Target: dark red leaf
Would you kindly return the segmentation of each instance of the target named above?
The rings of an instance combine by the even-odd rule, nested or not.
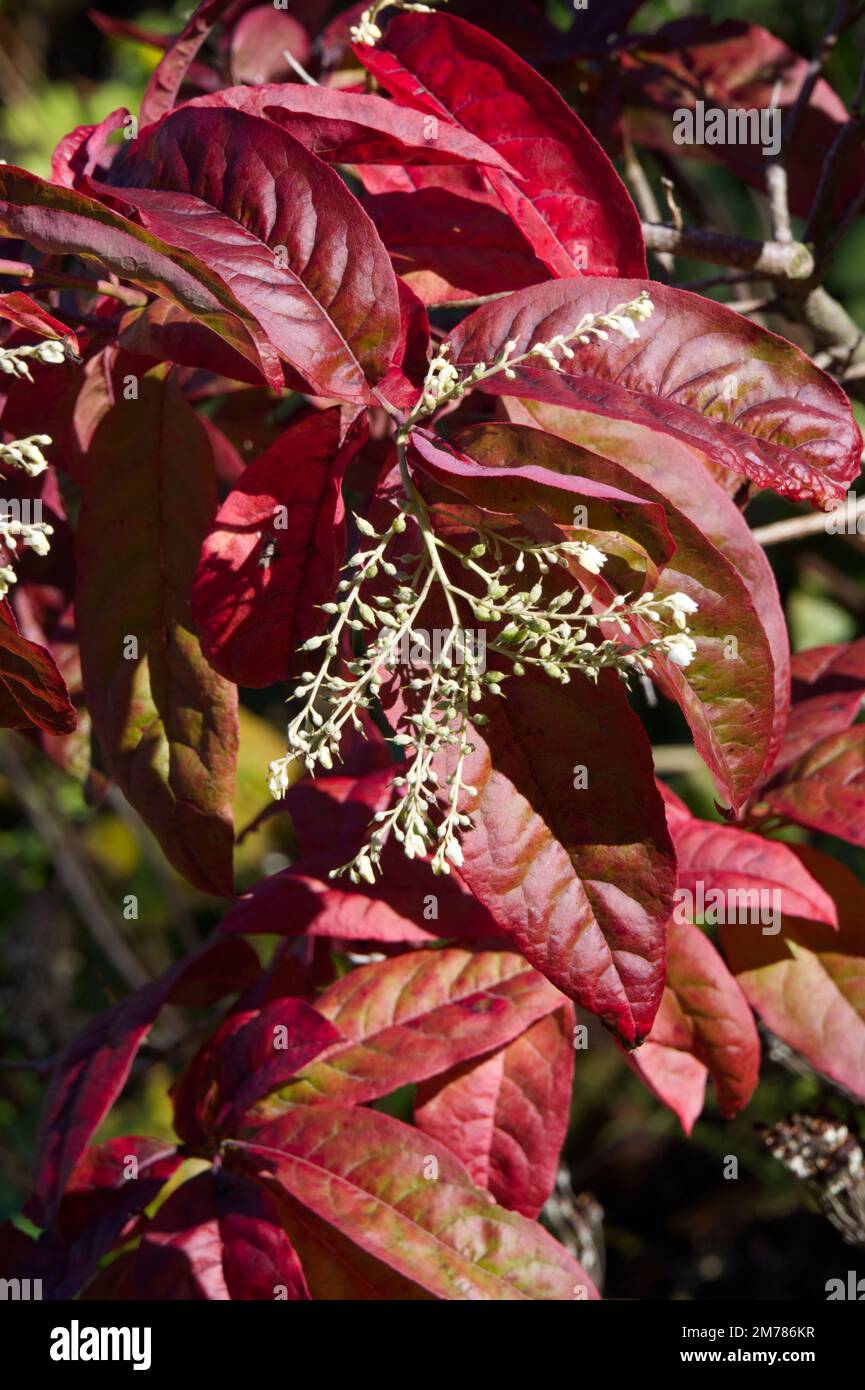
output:
[[[373,95],[330,88],[291,84],[228,87],[212,95],[194,98],[183,109],[231,108],[275,122],[327,163],[446,164],[480,164],[515,174],[507,160],[487,143],[451,120],[441,120]]]
[[[399,339],[400,319],[396,279],[388,257],[372,223],[338,175],[283,129],[240,111],[183,108],[145,132],[112,168],[112,191],[136,208],[151,231],[205,260],[264,327],[282,356],[302,374],[315,393],[363,403],[374,401],[369,386],[386,373]]]
[[[248,466],[218,512],[205,538],[192,591],[192,611],[209,661],[220,674],[241,685],[261,687],[286,679],[296,648],[328,622],[320,606],[332,596],[344,549],[344,509],[341,493],[342,472],[367,435],[364,417],[346,433],[339,406],[323,412],[310,411],[293,423],[261,457]]]
[[[64,681],[50,652],[44,647],[28,640],[20,633],[8,601],[4,599],[0,604],[0,727],[21,729],[36,728],[50,734],[62,735],[72,733],[77,728],[77,716]]]
[[[558,373],[544,367],[517,366],[513,382],[499,372],[479,384],[484,391],[537,399],[605,420],[610,441],[620,435],[643,441],[647,450],[669,435],[711,460],[783,495],[822,504],[845,496],[847,484],[858,475],[863,442],[845,393],[795,346],[717,302],[655,282],[649,286],[655,309],[634,343],[612,333],[607,341],[574,347],[575,357]],[[560,333],[569,334],[585,313],[600,313],[633,299],[648,286],[639,280],[596,281],[571,279],[534,286],[482,307],[469,316],[450,334],[453,360],[468,368],[480,361],[491,364],[509,340],[515,340],[515,355]]]
[[[490,723],[469,735],[475,750],[466,760],[465,778],[478,792],[464,801],[474,826],[464,834],[462,876],[472,892],[531,963],[579,1005],[596,1014],[628,1046],[648,1034],[663,990],[666,932],[675,886],[675,859],[664,819],[663,804],[654,784],[648,741],[617,676],[605,671],[595,687],[579,676],[566,687],[526,676],[512,682],[507,699],[489,708]]]
[[[217,500],[208,438],[173,378],[164,380],[160,372],[140,379],[136,400],[118,400],[101,419],[88,452],[86,482],[77,535],[77,622],[88,711],[110,772],[161,843],[170,862],[203,892],[233,895],[233,803],[237,746],[237,691],[207,666],[192,628],[189,599],[197,557]],[[118,509],[136,524],[117,526]]]
[[[385,193],[368,197],[363,202],[391,256],[394,267],[427,305],[518,289],[548,279],[549,273],[517,226],[498,208],[468,199],[445,188],[428,187],[409,192]]]
[[[325,1048],[340,1041],[343,1035],[316,1009],[299,999],[274,999],[259,1009],[239,1011],[228,1016],[192,1061],[174,1089],[178,1133],[188,1144],[200,1143],[205,1135],[232,1133],[252,1106],[305,1068]]]
[[[142,126],[158,120],[173,108],[182,84],[188,75],[200,48],[214,27],[236,4],[236,0],[203,0],[195,9],[182,30],[162,58],[150,78],[141,104],[140,121]]]
[[[309,1295],[298,1257],[280,1224],[277,1211],[267,1192],[235,1175],[223,1171],[201,1174],[178,1188],[160,1208],[136,1253],[129,1278],[132,1299],[182,1300],[307,1300]]]
[[[496,39],[462,20],[439,13],[398,15],[389,22],[384,39],[374,47],[356,43],[354,52],[367,69],[401,101],[456,122],[494,147],[517,171],[517,177],[491,169],[486,175],[506,211],[527,237],[537,255],[555,276],[572,276],[584,270],[590,275],[645,275],[645,255],[639,217],[609,159],[579,119],[542,77]]]
[[[102,204],[71,189],[55,186],[17,168],[0,166],[0,229],[6,235],[23,239],[47,254],[77,256],[99,263],[108,270],[174,302],[211,328],[254,365],[268,383],[282,388],[283,374],[275,349],[254,317],[234,298],[220,277],[207,266],[174,245],[166,244]]]

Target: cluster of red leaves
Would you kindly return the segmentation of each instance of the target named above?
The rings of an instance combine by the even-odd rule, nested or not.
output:
[[[47,310],[19,291],[0,296],[6,348],[42,335],[67,338],[68,361],[3,387],[4,439],[50,427],[64,490],[51,472],[38,492],[56,530],[52,558],[25,569],[0,624],[0,724],[32,731],[49,758],[93,782],[89,746],[191,885],[232,901],[214,941],[93,1021],[57,1064],[48,1096],[30,1216],[44,1231],[37,1242],[10,1225],[3,1236],[5,1262],[44,1279],[47,1296],[205,1298],[595,1298],[590,1278],[535,1220],[553,1186],[572,1088],[575,1004],[613,1031],[630,1066],[690,1130],[711,1077],[724,1116],[746,1106],[757,1082],[761,1048],[753,1016],[827,1078],[865,1099],[865,889],[831,858],[760,834],[779,818],[863,844],[864,731],[855,723],[865,689],[862,644],[807,652],[792,662],[773,576],[734,499],[754,486],[823,505],[842,496],[858,470],[862,442],[843,391],[797,348],[716,302],[651,283],[655,312],[643,337],[581,346],[559,374],[537,365],[480,383],[486,400],[411,438],[413,473],[459,500],[517,519],[538,508],[555,524],[585,501],[599,535],[624,562],[597,579],[592,598],[605,605],[623,588],[694,597],[696,657],[686,671],[659,657],[655,681],[681,711],[730,811],[727,824],[701,822],[655,781],[648,737],[615,676],[561,687],[538,675],[519,680],[474,733],[464,865],[447,880],[389,850],[375,887],[329,879],[391,794],[379,744],[350,774],[298,785],[284,799],[299,841],[296,862],[235,898],[231,809],[238,738],[236,687],[289,681],[298,644],[320,630],[348,544],[343,482],[372,509],[393,463],[392,429],[416,400],[433,341],[462,369],[567,332],[580,317],[634,298],[648,284],[640,221],[606,152],[540,69],[570,92],[580,74],[615,67],[614,100],[593,104],[594,126],[613,150],[621,111],[647,146],[664,147],[671,111],[710,86],[715,103],[765,104],[753,43],[788,73],[781,99],[798,88],[799,61],[768,34],[738,26],[671,26],[641,43],[604,44],[636,7],[624,2],[582,15],[565,43],[528,4],[518,19],[481,0],[461,7],[483,27],[446,14],[396,14],[376,47],[349,42],[361,4],[317,34],[325,5],[302,0],[287,13],[239,0],[205,0],[163,54],[133,128],[122,110],[61,140],[50,181],[0,167],[0,230],[34,277],[99,276]],[[138,1137],[89,1147],[162,1008],[211,1004],[234,1000],[173,1087],[177,1147]],[[722,926],[719,950],[702,929],[673,915],[677,887],[780,893],[781,932]],[[823,82],[807,107],[808,145],[827,147],[847,113]],[[267,432],[261,403],[286,390],[307,398],[287,426]],[[427,310],[502,291],[442,335]],[[412,1126],[368,1106],[404,1085],[416,1086]],[[149,1210],[189,1155],[211,1164]],[[375,954],[334,981],[331,946]],[[792,180],[794,205],[808,201],[810,160]],[[284,51],[316,72],[320,86],[298,82]],[[265,965],[246,937],[281,937]],[[238,429],[258,453],[245,467],[235,446]],[[128,25],[97,16],[104,30],[141,36]],[[586,768],[589,793],[574,790],[575,766]]]

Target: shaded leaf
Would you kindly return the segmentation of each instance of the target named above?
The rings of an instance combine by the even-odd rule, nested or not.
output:
[[[113,777],[161,843],[170,862],[196,886],[207,892],[232,895],[232,804],[237,746],[237,691],[207,666],[192,628],[188,599],[199,549],[216,502],[208,438],[174,382],[151,375],[141,379],[137,400],[116,402],[101,419],[88,453],[86,482],[78,529],[76,609],[85,689],[95,731]]]
[[[136,1254],[129,1274],[132,1299],[191,1300],[307,1300],[309,1296],[300,1263],[269,1196],[261,1188],[233,1174],[222,1171],[203,1173],[179,1187],[159,1209]]]
[[[273,999],[259,1009],[243,1009],[228,1016],[194,1058],[173,1089],[178,1134],[189,1144],[198,1145],[207,1135],[232,1132],[255,1103],[295,1075],[329,1045],[339,1043],[341,1035],[318,1010],[300,999]]]
[[[28,640],[20,632],[8,602],[5,598],[0,604],[0,727],[22,729],[37,728],[49,734],[62,735],[71,733],[77,728],[77,716],[64,681],[49,650]]]
[[[319,606],[332,597],[344,551],[345,533],[341,484],[344,468],[366,437],[367,427],[364,416],[346,433],[339,406],[325,411],[310,411],[293,421],[268,450],[247,467],[217,513],[205,537],[192,591],[192,611],[208,660],[217,672],[240,685],[260,687],[288,678],[292,658],[300,644],[323,629],[328,619]]]
[[[49,1221],[56,1210],[67,1184],[91,1138],[120,1093],[136,1054],[164,1004],[207,1004],[250,983],[259,972],[257,956],[243,941],[220,941],[203,947],[199,952],[175,964],[166,973],[97,1016],[68,1047],[55,1066],[45,1105],[35,1179],[36,1198]]]

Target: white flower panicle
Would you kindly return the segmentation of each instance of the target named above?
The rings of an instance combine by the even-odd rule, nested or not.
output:
[[[538,341],[517,354],[519,339],[509,339],[491,365],[479,361],[464,376],[450,360],[450,342],[443,343],[430,363],[420,397],[402,429],[404,433],[420,418],[431,414],[446,402],[459,400],[466,390],[500,371],[508,380],[516,377],[515,367],[536,359],[555,371],[562,371],[562,360],[572,360],[576,355],[572,343],[587,347],[595,339],[600,342],[607,341],[612,331],[632,342],[640,337],[638,324],[647,320],[655,310],[648,291],[642,291],[634,300],[620,304],[605,313],[587,313],[569,332],[556,335],[547,341]]]
[[[36,344],[8,349],[0,349],[0,373],[17,376],[32,381],[28,361],[38,361],[51,365],[58,365],[64,361],[66,356],[66,349],[63,341],[59,339],[45,339]]]
[[[632,341],[654,308],[646,292],[604,314],[586,314],[571,331],[517,353],[518,340],[508,341],[491,367],[479,362],[465,376],[451,363],[446,343],[431,361],[421,395],[396,436],[405,495],[383,532],[357,516],[362,547],[348,561],[334,601],[321,606],[332,622],[328,631],[306,641],[300,651],[321,653],[318,671],[305,670],[293,694],[299,705],[288,726],[288,753],[269,765],[269,787],[274,797],[282,797],[302,770],[333,769],[347,725],[363,733],[362,711],[375,708],[385,683],[397,672],[405,706],[393,742],[407,758],[393,784],[398,794],[392,806],[375,814],[366,843],[350,862],[332,872],[373,883],[387,842],[396,841],[408,858],[429,857],[434,873],[446,874],[463,863],[460,837],[472,824],[467,808],[478,793],[463,776],[472,753],[471,729],[489,722],[483,703],[506,696],[505,681],[533,670],[566,685],[575,674],[596,682],[604,669],[613,669],[626,681],[649,672],[658,654],[684,668],[697,651],[686,622],[698,607],[687,594],[617,596],[603,609],[589,595],[588,575],[600,575],[608,556],[579,533],[580,528],[559,526],[556,541],[539,541],[508,528],[476,521],[477,542],[462,550],[436,532],[430,512],[408,472],[405,445],[412,424],[459,397],[476,382],[498,371],[511,378],[517,365],[533,358],[555,369],[574,354],[570,342],[604,341],[613,331]],[[423,610],[433,590],[446,605],[451,624],[431,646],[422,625]],[[464,617],[482,630],[484,642],[464,642]],[[411,525],[410,544],[399,540]]]
[[[624,680],[649,672],[658,652],[682,666],[691,660],[695,646],[682,620],[692,601],[679,593],[663,597],[650,592],[631,600],[618,595],[608,607],[593,612],[591,597],[568,586],[549,594],[544,579],[556,569],[598,575],[607,557],[596,545],[574,538],[547,543],[477,525],[478,541],[466,553],[438,535],[432,540],[438,563],[432,564],[427,546],[391,555],[408,522],[421,526],[407,502],[381,534],[359,517],[358,527],[371,544],[350,558],[335,601],[323,607],[334,620],[330,631],[307,641],[301,650],[323,652],[318,672],[305,671],[294,693],[302,704],[288,726],[288,753],[269,765],[269,787],[275,798],[285,794],[301,764],[312,774],[319,766],[329,772],[339,760],[342,734],[349,723],[362,732],[360,711],[373,707],[392,672],[397,671],[408,709],[393,742],[407,754],[407,767],[393,782],[399,794],[394,806],[377,814],[367,843],[354,859],[337,871],[371,882],[380,866],[383,847],[392,836],[409,858],[430,856],[434,873],[447,873],[461,862],[460,834],[471,824],[463,804],[474,792],[462,775],[471,751],[470,726],[489,722],[480,705],[487,698],[505,696],[504,681],[534,670],[566,685],[576,673],[595,682],[603,669],[615,669]],[[444,584],[446,600],[457,616],[453,626],[431,650],[420,623],[426,601],[436,583]],[[484,631],[484,644],[464,642],[459,609]],[[637,643],[633,625],[641,621],[675,629]],[[350,633],[365,641],[362,655],[347,657],[339,650]],[[390,580],[388,593],[372,593],[382,574]],[[444,763],[451,767],[443,785],[439,781]],[[425,654],[421,661],[405,657],[416,650]],[[527,566],[537,571],[533,581],[526,578]],[[465,571],[465,584],[453,575]]]
[[[41,450],[52,443],[51,437],[42,433],[5,444],[0,443],[0,466],[7,464],[20,469],[32,478],[47,470],[48,464]]]
[[[409,12],[424,13],[433,13],[433,6],[423,3],[409,3],[409,0],[379,0],[362,13],[357,25],[350,27],[351,42],[374,47],[384,34],[376,21],[379,15],[384,9],[393,8]],[[439,0],[442,4],[446,0]]]
[[[57,366],[66,360],[66,349],[63,339],[44,339],[36,344],[8,349],[0,348],[0,372],[33,382],[28,363],[35,361]],[[8,513],[0,513],[0,543],[14,556],[20,545],[29,548],[42,557],[48,554],[53,529],[47,522],[18,520]],[[37,477],[46,470],[49,464],[42,451],[53,442],[47,434],[35,434],[28,437],[0,444],[0,469],[7,465],[20,470],[30,477]],[[16,573],[9,563],[0,563],[0,600],[7,595],[12,584],[16,582]]]

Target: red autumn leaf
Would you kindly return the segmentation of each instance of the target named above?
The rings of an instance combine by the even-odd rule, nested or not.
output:
[[[170,45],[150,77],[141,105],[140,122],[142,126],[158,120],[173,108],[184,80],[189,76],[199,50],[214,28],[235,5],[236,0],[202,0],[188,19],[181,32]]]
[[[192,629],[189,598],[198,552],[216,503],[212,463],[207,437],[174,381],[151,375],[140,379],[137,400],[118,400],[103,417],[88,450],[86,481],[77,537],[76,613],[87,705],[112,777],[163,845],[168,860],[193,884],[205,891],[231,897],[233,891],[233,801],[237,742],[237,691],[208,667]],[[117,525],[118,508],[131,524]]]
[[[210,1300],[307,1300],[309,1296],[300,1262],[280,1222],[273,1201],[260,1187],[236,1175],[223,1171],[202,1173],[179,1187],[159,1209],[136,1253],[129,1273],[131,1299]]]
[[[144,1210],[155,1198],[183,1160],[176,1147],[161,1140],[139,1136],[121,1136],[87,1149],[71,1174],[58,1210],[57,1226],[68,1242],[85,1233],[94,1220],[107,1211],[115,1222],[121,1209],[124,1214],[118,1232],[128,1218]]]
[[[279,352],[305,378],[314,392],[363,403],[374,402],[369,387],[388,370],[399,335],[399,306],[395,273],[372,223],[337,174],[283,129],[241,111],[183,108],[144,132],[111,170],[111,185],[102,188],[135,206],[150,230],[208,263],[268,333]]]
[[[394,267],[426,304],[440,303],[521,288],[548,279],[549,273],[517,226],[498,208],[468,199],[445,188],[428,187],[409,192],[384,193],[367,197],[363,202],[391,256]]]
[[[507,1042],[562,1003],[561,995],[517,954],[509,951],[473,951],[450,947],[441,950],[413,951],[356,969],[335,984],[315,1001],[315,1007],[343,1036],[260,1108],[271,1115],[298,1101],[359,1104],[438,1073]]]
[[[807,753],[821,740],[849,729],[856,719],[865,696],[865,638],[841,645],[815,647],[795,654],[792,659],[792,683],[790,711],[783,744],[771,771],[773,779]]]
[[[77,728],[77,716],[64,681],[50,652],[44,647],[28,640],[20,633],[8,601],[4,599],[0,604],[0,727],[21,729],[36,728],[50,734],[62,735],[72,733]]]
[[[242,685],[261,687],[286,678],[297,646],[322,629],[328,619],[319,606],[331,597],[344,550],[344,510],[340,488],[343,470],[366,436],[365,418],[346,433],[339,406],[323,412],[312,411],[295,421],[260,458],[247,467],[213,520],[203,545],[192,591],[192,610],[209,662],[223,676]]]
[[[581,121],[542,77],[496,39],[460,19],[445,14],[397,15],[388,25],[385,37],[374,47],[357,43],[353,49],[364,66],[400,101],[456,122],[495,148],[517,171],[517,177],[490,168],[486,176],[502,205],[529,240],[538,257],[554,275],[645,275],[645,256],[638,215],[610,161]]]
[[[387,848],[382,857],[382,878],[374,889],[327,877],[336,857],[344,861],[349,851],[325,852],[260,881],[231,907],[219,927],[224,933],[305,935],[351,941],[425,943],[437,938],[491,937],[499,935],[494,920],[463,886],[456,875],[436,879],[428,865],[418,860],[408,861],[398,846]]]
[[[414,1114],[416,1127],[441,1142],[464,1163],[474,1183],[489,1190],[499,1203],[526,1216],[536,1217],[554,1188],[559,1159],[568,1124],[574,1061],[572,1005],[564,1004],[488,1057],[463,1065],[444,1077],[423,1083],[417,1090]]]
[[[375,95],[307,85],[270,83],[262,85],[229,87],[186,103],[183,109],[231,108],[276,123],[325,162],[337,164],[376,163],[405,165],[478,164],[516,173],[505,158],[482,139],[450,120],[433,119],[421,112]]]
[[[176,1171],[183,1160],[176,1148],[159,1140],[135,1136],[124,1136],[87,1150],[71,1176],[57,1214],[57,1228],[66,1245],[62,1257],[51,1261],[50,1298],[59,1300],[70,1299],[77,1295],[93,1275],[102,1257],[132,1236],[141,1213],[158,1197],[166,1182]]]
[[[795,853],[838,905],[839,929],[794,918],[784,919],[781,935],[765,936],[748,926],[724,924],[719,930],[726,958],[751,1006],[769,1030],[819,1072],[862,1101],[865,1097],[865,888],[845,866],[809,846],[795,846]]]
[[[651,1034],[636,1052],[627,1054],[626,1061],[655,1097],[676,1115],[685,1133],[690,1135],[704,1108],[708,1068],[692,1054],[653,1040]],[[667,1010],[676,1013],[675,999],[665,991],[656,1019],[659,1029],[659,1037],[664,1036]]]
[[[424,303],[401,277],[398,281],[398,293],[400,312],[400,332],[388,371],[379,381],[376,390],[380,398],[401,410],[410,411],[419,397],[429,364],[430,330],[429,318]],[[388,447],[389,441],[379,439],[371,441],[373,447]]]
[[[96,1017],[64,1052],[54,1069],[44,1111],[35,1182],[36,1197],[46,1217],[51,1219],[90,1139],[121,1092],[135,1056],[162,1007],[169,1002],[177,1004],[202,1004],[211,1002],[252,982],[259,970],[256,954],[241,940],[221,940],[174,965],[161,976]]]
[[[258,1009],[245,1009],[228,1016],[192,1061],[173,1089],[178,1132],[187,1144],[199,1144],[206,1135],[233,1132],[254,1104],[304,1069],[322,1050],[341,1041],[341,1033],[316,1009],[298,998],[274,999]]]
[[[661,568],[673,555],[675,544],[667,526],[662,499],[645,500],[590,474],[598,466],[592,455],[541,432],[503,424],[460,431],[456,437],[460,450],[419,430],[412,431],[409,442],[411,460],[422,472],[480,506],[494,512],[526,517],[541,513],[558,526],[575,528],[574,515],[577,499],[587,507],[590,522],[589,531],[620,534],[643,549],[646,559]],[[477,447],[479,458],[467,451]]]
[[[27,331],[49,338],[62,339],[77,357],[78,353],[78,340],[73,332],[23,292],[16,291],[0,295],[0,319],[6,320]]]
[[[679,1071],[666,1055],[669,1050],[689,1055],[706,1068],[714,1083],[721,1113],[729,1119],[748,1103],[758,1082],[760,1056],[759,1036],[743,992],[710,941],[696,925],[674,919],[670,922],[667,979],[664,1001],[647,1042],[651,1049],[644,1058],[642,1048],[628,1055],[631,1065],[678,1115],[686,1131],[690,1133],[697,1090],[694,1069],[687,1066]]]
[[[677,853],[679,878],[678,904],[683,907],[698,900],[705,903],[709,894],[723,894],[728,910],[749,912],[756,931],[758,923],[770,927],[780,913],[802,917],[834,927],[838,925],[837,909],[831,897],[811,875],[791,847],[780,841],[766,839],[733,826],[709,823],[698,819],[673,816],[669,821]],[[772,917],[764,922],[760,914],[766,912],[765,895],[770,895]]]
[[[461,877],[531,964],[580,1006],[596,1014],[628,1046],[648,1034],[663,990],[666,926],[673,904],[675,861],[652,772],[649,745],[617,675],[605,671],[596,686],[579,676],[566,687],[525,675],[511,684],[507,699],[489,710],[489,724],[469,734],[475,751],[466,758],[464,780],[478,792],[464,801],[474,825],[463,836]]]
[[[772,814],[858,845],[865,845],[865,725],[859,725],[822,739],[788,767],[760,793],[760,799]]]
[[[537,430],[495,422],[457,432],[454,440],[465,453],[463,462],[448,459],[440,445],[416,445],[441,473],[448,469],[454,487],[475,499],[483,495],[505,508],[504,480],[544,475],[545,488],[537,503],[556,521],[552,487],[582,490],[589,524],[602,533],[594,540],[604,549],[605,514],[596,501],[610,495],[630,498],[626,508],[612,504],[621,517],[618,529],[650,546],[651,541],[636,525],[646,515],[666,537],[666,551],[652,553],[662,573],[646,580],[660,596],[682,592],[699,605],[689,624],[698,648],[686,671],[660,653],[653,655],[654,675],[663,690],[682,706],[700,752],[735,806],[741,806],[775,753],[784,712],[769,637],[762,624],[763,613],[773,633],[783,634],[783,621],[772,602],[772,591],[762,593],[760,614],[743,578],[690,517],[678,510],[665,491],[614,461]],[[581,577],[605,603],[611,601],[617,588],[606,567],[599,578]],[[652,623],[633,623],[644,641],[657,635]],[[714,501],[722,495],[706,474],[705,481]],[[694,485],[695,499],[700,497],[700,478]],[[633,589],[632,577],[627,575],[623,587]],[[741,540],[735,554],[748,552]],[[731,639],[737,660],[729,660]]]
[[[723,715],[716,721],[721,729],[737,722],[751,731],[729,739],[722,753],[717,739],[708,741],[703,753],[709,763],[720,757],[719,773],[723,784],[747,785],[762,755],[764,768],[770,767],[785,731],[790,698],[790,654],[786,624],[772,567],[738,508],[691,447],[667,434],[653,441],[621,422],[538,401],[520,401],[510,398],[502,402],[510,419],[538,425],[614,462],[621,487],[648,498],[661,498],[676,545],[675,577],[668,571],[662,583],[678,586],[702,606],[704,618],[695,617],[694,629],[702,632],[709,590],[725,605],[721,623],[725,640],[721,649],[725,662],[731,662],[738,702],[748,693],[750,710],[738,720]],[[666,667],[672,690],[686,697],[686,684],[681,674]],[[754,749],[756,726],[766,731],[767,748]],[[774,713],[770,719],[767,673],[774,676]],[[697,646],[706,650],[705,633]],[[718,470],[732,480],[736,477],[724,469]]]
[[[385,845],[382,858],[383,874],[372,890],[366,883],[352,884],[347,877],[330,878],[328,874],[359,848],[374,813],[391,803],[393,766],[358,777],[327,776],[296,784],[281,802],[291,815],[300,853],[295,865],[261,880],[235,902],[219,925],[222,932],[233,933],[321,936],[346,940],[427,943],[439,937],[493,938],[499,936],[492,918],[468,892],[456,873],[436,878],[428,864],[418,859],[408,860],[396,844]]]
[[[440,1299],[596,1299],[598,1294],[584,1270],[545,1230],[516,1213],[507,1211],[472,1185],[464,1166],[437,1142],[388,1116],[362,1107],[298,1106],[257,1132],[255,1143],[232,1149],[232,1164],[256,1165],[301,1205],[366,1252]]]
[[[156,299],[145,307],[130,309],[122,318],[118,334],[118,346],[136,356],[174,363],[201,371],[208,371],[236,382],[243,382],[253,386],[261,386],[262,372],[222,338],[176,304],[164,299]]]
[[[654,311],[633,343],[612,332],[606,342],[574,346],[575,357],[559,372],[527,365],[517,366],[515,381],[499,373],[478,384],[493,394],[535,398],[610,422],[609,428],[643,442],[646,449],[670,436],[707,458],[785,496],[821,503],[844,497],[847,485],[858,473],[863,440],[844,392],[797,348],[724,305],[652,281],[650,287]],[[559,334],[569,334],[585,313],[601,313],[633,299],[648,286],[642,280],[568,280],[533,286],[476,309],[451,333],[452,359],[462,367],[493,362],[509,340],[515,341],[514,356]]]
[[[744,115],[746,131],[754,128],[748,112],[778,112],[763,129],[772,145],[809,75],[809,60],[792,51],[784,42],[759,25],[730,20],[716,24],[706,16],[693,16],[662,26],[654,36],[645,36],[621,53],[623,95],[629,132],[636,143],[681,158],[720,161],[759,192],[766,193],[765,140],[739,137]],[[798,216],[807,218],[829,151],[848,118],[846,107],[825,79],[818,75],[802,112],[794,141],[783,150],[791,210]],[[835,199],[828,204],[839,216],[865,180],[865,159],[858,144],[850,141],[840,170]],[[693,130],[694,140],[677,141],[677,130],[689,134],[677,112],[695,111],[701,101],[704,115]],[[707,138],[714,110],[723,110],[726,139],[711,143]],[[733,140],[726,134],[728,112],[733,112]]]
[[[284,55],[286,51],[302,65],[307,63],[311,52],[311,39],[303,24],[293,15],[268,4],[254,6],[241,15],[232,28],[230,43],[230,64],[232,79],[235,83],[244,83],[254,87],[260,84],[278,81],[291,81],[297,74]]]
[[[175,303],[214,330],[254,366],[269,384],[281,387],[284,380],[276,352],[254,317],[234,298],[221,279],[208,266],[174,246],[165,243],[98,202],[71,189],[58,187],[14,167],[0,167],[0,230],[5,235],[26,240],[39,250],[52,255],[80,256]]]
[[[120,148],[113,138],[117,132],[129,129],[130,116],[126,108],[118,108],[97,124],[79,126],[60,140],[52,155],[51,176],[53,184],[77,189],[86,194],[92,194],[91,177],[105,175]]]

